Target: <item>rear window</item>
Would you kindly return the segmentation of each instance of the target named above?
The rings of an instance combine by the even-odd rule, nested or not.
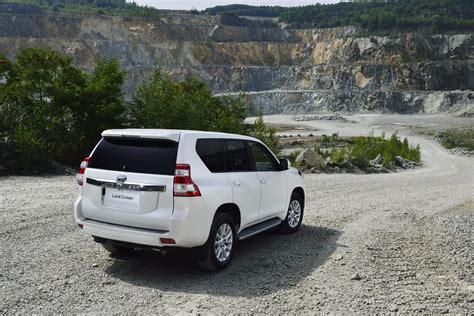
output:
[[[218,139],[198,139],[196,143],[196,151],[201,159],[209,170],[214,173],[217,172],[225,172],[225,168],[224,149],[222,142]]]
[[[178,146],[177,142],[165,140],[145,139],[103,138],[94,152],[89,165],[92,168],[139,173],[167,175],[174,175],[175,171]]]

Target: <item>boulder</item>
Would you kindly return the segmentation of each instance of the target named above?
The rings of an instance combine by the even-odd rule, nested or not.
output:
[[[400,156],[396,156],[394,160],[395,167],[396,166],[405,169],[411,168],[415,167],[416,164],[412,161],[406,159]]]
[[[325,166],[325,161],[323,157],[312,149],[304,149],[297,157],[295,161],[298,164],[305,168],[310,169],[314,167],[317,168],[324,168]]]
[[[383,156],[380,154],[378,154],[376,158],[370,161],[370,165],[375,166],[381,166],[383,163]]]

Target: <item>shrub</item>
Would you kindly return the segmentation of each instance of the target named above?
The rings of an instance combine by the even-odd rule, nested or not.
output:
[[[220,97],[214,96],[205,83],[189,77],[185,81],[176,82],[157,69],[148,81],[137,88],[129,114],[130,120],[129,124],[136,127],[151,128],[166,128],[195,130],[218,131],[234,133],[244,133],[243,121],[245,117],[245,109],[242,98]]]
[[[467,128],[463,129],[450,129],[442,131],[438,134],[438,138],[443,146],[448,149],[459,147],[474,151],[474,128]]]
[[[43,171],[52,160],[68,164],[77,164],[98,140],[103,129],[111,127],[120,127],[125,109],[121,89],[124,73],[120,71],[117,61],[99,62],[91,75],[75,67],[71,58],[48,49],[24,49],[19,52],[15,61],[11,62],[1,58],[0,83],[0,141],[3,148],[8,148],[8,152],[4,154],[11,162],[10,167],[13,172],[26,173],[32,170]]]
[[[331,152],[330,157],[330,161],[335,164],[338,165],[342,165],[347,161],[348,153],[348,152],[346,148],[335,149],[335,147]]]
[[[276,136],[276,129],[273,127],[269,127],[265,125],[263,118],[263,113],[259,110],[257,114],[257,117],[254,124],[251,126],[249,128],[248,134],[253,137],[257,138],[267,145],[275,154],[278,154],[279,148],[279,144],[278,139]]]
[[[376,158],[379,154],[383,156],[383,162],[384,166],[390,166],[395,159],[396,156],[400,156],[406,159],[416,162],[420,162],[420,149],[419,145],[415,147],[409,145],[407,137],[402,142],[396,132],[387,140],[384,135],[377,137],[373,136],[373,135],[357,137],[352,145],[347,149],[333,149],[331,152],[330,159],[332,163],[339,165],[343,164],[347,160],[359,168],[366,168],[370,165],[370,161]]]

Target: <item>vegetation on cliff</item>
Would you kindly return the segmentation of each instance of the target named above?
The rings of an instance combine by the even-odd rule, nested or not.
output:
[[[214,15],[225,13],[228,13],[243,16],[249,16],[272,17],[278,17],[288,9],[283,7],[277,6],[256,6],[237,4],[227,5],[217,6],[203,10],[203,12],[207,14]]]
[[[471,0],[399,0],[397,1],[373,1],[343,2],[335,4],[319,4],[296,7],[262,6],[253,6],[236,4],[212,7],[201,12],[205,14],[216,15],[227,15],[227,20],[231,20],[228,15],[272,17],[279,18],[280,22],[287,22],[293,27],[305,28],[310,27],[326,28],[342,26],[358,26],[369,33],[390,33],[395,32],[418,31],[438,33],[461,32],[474,32],[474,7]],[[0,5],[4,3],[11,4],[10,11],[32,13],[43,10],[66,12],[72,12],[138,16],[158,16],[164,14],[159,9],[121,0],[1,0]],[[275,26],[275,24],[265,21],[262,25],[266,27]],[[189,13],[198,14],[202,13],[194,10]],[[253,21],[247,21],[248,25],[252,25]]]
[[[125,0],[1,0],[0,2],[15,4],[19,5],[14,9],[21,11],[31,12],[32,8],[57,11],[68,12],[91,13],[117,15],[144,16],[156,16],[161,15],[160,11],[152,7],[139,5],[134,2],[128,2]]]
[[[232,13],[237,15],[250,16],[278,17],[281,22],[289,23],[296,27],[314,27],[325,28],[341,26],[359,26],[370,32],[381,32],[385,33],[405,31],[422,31],[439,33],[474,30],[474,7],[471,0],[400,0],[392,2],[341,3],[326,5],[319,4],[307,6],[285,8],[279,7],[259,7],[238,5],[220,6],[207,9],[203,12],[210,14]]]

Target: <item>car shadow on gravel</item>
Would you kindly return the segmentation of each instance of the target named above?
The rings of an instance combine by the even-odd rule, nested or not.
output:
[[[314,226],[302,225],[298,233],[290,235],[284,235],[273,232],[264,233],[240,242],[234,256],[233,261],[226,270],[216,273],[206,273],[199,269],[188,252],[175,252],[162,255],[155,251],[149,250],[141,250],[126,258],[114,258],[110,265],[104,271],[111,276],[124,282],[142,287],[154,288],[163,291],[234,296],[251,297],[273,293],[283,289],[297,286],[300,281],[320,266],[324,264],[337,247],[336,242],[342,232],[336,230]]]

